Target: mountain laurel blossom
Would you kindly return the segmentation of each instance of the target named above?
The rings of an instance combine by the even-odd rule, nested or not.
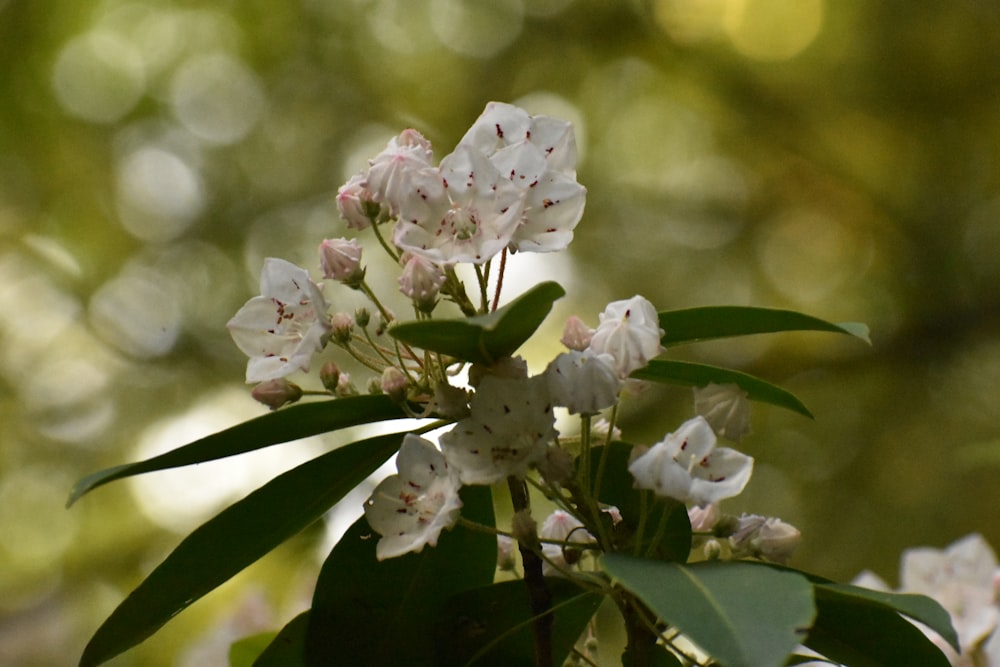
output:
[[[656,495],[670,497],[687,504],[710,503],[738,495],[750,480],[754,459],[733,449],[716,447],[716,436],[705,419],[699,416],[687,421],[678,429],[634,459],[629,465],[629,471],[633,475],[635,488],[652,490]]]
[[[580,352],[570,351],[559,355],[549,364],[543,375],[547,379],[549,392],[554,405],[566,407],[571,414],[594,414],[617,403],[621,381],[618,377],[613,365],[614,359],[608,354],[596,354],[591,351]]]
[[[736,384],[720,384],[711,383],[704,387],[697,387],[693,389],[695,413],[704,416],[718,436],[737,442],[750,432],[750,405],[747,393]]]
[[[388,204],[391,213],[396,216],[399,212],[400,202],[412,194],[412,177],[421,170],[432,166],[433,153],[430,142],[414,129],[407,129],[389,141],[385,149],[369,161],[369,167],[364,182],[374,201]]]
[[[660,342],[664,332],[659,326],[657,313],[652,303],[640,296],[636,295],[630,299],[609,303],[599,317],[599,325],[592,335],[588,349],[598,354],[605,353],[613,356],[615,368],[620,378],[624,379],[632,372],[647,365],[650,359],[660,354],[663,349]]]
[[[317,285],[311,281],[306,270],[281,259],[267,258],[262,269],[260,285],[261,295],[250,299],[226,325],[236,345],[249,357],[246,373],[247,383],[255,383],[284,377],[298,370],[307,371],[312,357],[324,347],[330,336],[331,326],[326,314],[327,304]]]
[[[492,484],[510,476],[524,478],[528,469],[544,460],[549,443],[557,436],[551,402],[545,378],[541,376],[523,379],[509,379],[488,375],[483,377],[470,403],[470,416],[457,422],[452,430],[439,437],[443,452],[450,465],[456,469],[463,484]]]
[[[389,476],[378,485],[364,505],[364,512],[371,528],[381,536],[376,548],[376,555],[379,560],[396,557],[411,552],[420,552],[425,545],[435,546],[442,530],[452,527],[458,520],[462,504],[458,494],[460,485],[441,453],[431,442],[413,434],[406,434],[400,448],[396,462],[398,474]]]

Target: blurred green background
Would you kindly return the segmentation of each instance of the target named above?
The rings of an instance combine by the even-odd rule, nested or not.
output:
[[[190,530],[231,500],[337,440],[319,438],[229,461],[112,484],[64,510],[71,483],[88,472],[158,452],[261,413],[242,381],[245,359],[231,343],[223,324],[256,289],[262,258],[277,255],[313,269],[318,240],[347,233],[332,204],[336,188],[403,127],[418,127],[444,156],[490,99],[573,120],[581,150],[579,180],[589,188],[588,208],[569,252],[511,266],[517,285],[552,276],[570,287],[549,329],[556,338],[566,314],[577,313],[592,325],[605,302],[641,292],[661,309],[716,304],[788,307],[835,321],[860,320],[871,325],[874,347],[821,334],[784,335],[679,349],[677,356],[734,366],[787,386],[815,412],[816,421],[757,406],[744,449],[759,461],[753,482],[727,509],[778,515],[802,528],[803,543],[792,564],[843,581],[866,567],[895,582],[899,552],[907,546],[944,544],[975,530],[1000,547],[1000,424],[1000,3],[989,0],[345,0],[179,2],[160,1],[0,0],[0,665],[74,665],[87,638],[128,591]],[[220,665],[232,638],[280,625],[306,604],[314,571],[338,530],[332,521],[296,539],[182,615],[114,665]],[[624,410],[625,436],[652,443],[692,412],[689,391],[659,390],[644,394]],[[544,366],[548,352],[527,350],[533,366]],[[347,502],[356,512],[365,492]]]

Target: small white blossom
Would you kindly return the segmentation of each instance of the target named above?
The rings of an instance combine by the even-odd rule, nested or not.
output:
[[[538,532],[539,538],[574,544],[592,544],[596,541],[592,534],[587,531],[582,523],[572,515],[562,510],[556,509],[544,521]],[[565,545],[542,542],[542,551],[547,560],[543,564],[543,574],[547,576],[562,575],[561,570],[575,564],[579,559],[579,551]]]
[[[733,449],[716,447],[716,436],[703,417],[695,417],[682,424],[680,428],[634,459],[629,465],[636,488],[652,490],[658,495],[674,498],[687,504],[716,502],[740,494],[752,474],[753,459]]]
[[[651,302],[637,295],[629,299],[609,303],[599,317],[600,322],[591,339],[589,349],[598,354],[604,353],[609,354],[614,358],[616,371],[623,380],[633,371],[646,366],[650,359],[658,355],[663,349],[660,343],[664,331],[659,327],[657,312]]]
[[[404,195],[399,199],[399,215],[392,238],[398,247],[442,266],[463,262],[484,264],[507,246],[519,223],[525,194],[502,176],[482,154],[472,148],[459,145],[452,154],[443,159],[439,169],[427,168],[414,172]]]
[[[471,415],[455,424],[453,430],[441,436],[440,441],[447,460],[457,471],[464,484],[492,484],[511,476],[523,478],[530,467],[544,460],[548,445],[556,436],[552,407],[544,377],[508,379],[488,375],[483,377],[470,404]]]
[[[250,299],[226,325],[236,345],[249,357],[245,381],[252,383],[281,378],[299,370],[307,371],[313,355],[322,349],[330,337],[331,326],[326,314],[327,304],[317,285],[311,281],[305,270],[281,259],[267,258],[262,270],[260,286],[261,295]]]
[[[572,351],[558,355],[548,366],[543,375],[547,379],[549,391],[554,405],[566,407],[571,414],[594,414],[617,403],[618,394],[621,384],[613,366],[614,360],[610,355],[599,355],[589,351],[582,352]]]
[[[443,456],[430,441],[407,433],[399,451],[396,462],[398,473],[387,478],[378,485],[364,507],[365,515],[372,529],[382,536],[376,547],[376,556],[380,560],[422,550],[425,545],[435,546],[442,530],[451,527],[457,522],[462,504],[458,494],[460,485],[450,470]]]
[[[366,185],[375,201],[387,203],[393,216],[398,214],[401,202],[411,195],[414,176],[422,170],[432,166],[432,151],[430,143],[417,130],[407,129],[389,141],[386,148],[369,162],[369,169],[365,179]]]
[[[705,387],[693,388],[695,412],[705,418],[720,437],[739,442],[743,436],[750,433],[750,405],[747,393],[735,384],[719,384],[711,383]]]
[[[337,239],[324,239],[319,246],[320,265],[324,278],[346,282],[359,281],[365,274],[360,265],[362,253],[362,247],[355,239],[337,238]]]

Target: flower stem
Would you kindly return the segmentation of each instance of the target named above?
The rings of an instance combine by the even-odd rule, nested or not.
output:
[[[498,307],[506,265],[507,255],[507,250],[505,247],[501,254],[500,264],[498,272],[497,281],[491,312],[496,311]]]
[[[542,573],[543,560],[531,547],[520,542],[518,546],[524,570],[524,579],[528,592],[533,620],[535,660],[536,667],[553,667],[552,643],[553,617],[550,612],[553,598]],[[528,511],[530,507],[527,484],[523,481],[509,476],[508,483],[514,512]]]

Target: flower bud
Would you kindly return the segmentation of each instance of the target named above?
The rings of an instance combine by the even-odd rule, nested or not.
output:
[[[341,372],[338,379],[335,393],[340,397],[357,396],[359,393],[355,385],[351,381],[349,372]]]
[[[722,551],[722,547],[717,539],[708,539],[703,546],[703,550],[706,560],[717,560],[721,557]]]
[[[370,322],[371,317],[370,312],[368,309],[362,306],[357,308],[354,315],[357,326],[363,328],[367,327]]]
[[[765,559],[780,564],[786,564],[797,547],[801,539],[801,532],[793,526],[777,518],[768,518],[758,531],[756,537],[751,542],[756,553]]]
[[[322,367],[320,371],[320,380],[324,387],[329,391],[333,392],[337,388],[340,375],[340,368],[333,362],[326,362]]]
[[[343,185],[339,188],[336,200],[338,210],[342,218],[346,221],[349,228],[362,230],[370,226],[373,218],[377,216],[379,205],[373,201],[372,192],[368,189],[366,176],[359,173],[354,175]]]
[[[720,518],[720,511],[718,505],[714,503],[706,503],[708,504],[696,505],[687,510],[691,526],[693,532],[708,532],[713,530]]]
[[[589,346],[594,330],[590,328],[578,317],[574,315],[569,317],[565,323],[563,335],[561,341],[569,350],[581,351],[585,350]]]
[[[366,386],[366,390],[367,394],[372,395],[378,395],[382,393],[381,379],[374,377],[369,377]]]
[[[346,345],[350,343],[355,323],[351,316],[342,312],[335,313],[331,320],[331,324],[332,338],[338,343],[342,345]]]
[[[429,313],[433,310],[437,303],[437,296],[446,279],[445,274],[439,266],[422,257],[417,256],[408,252],[403,254],[400,260],[403,265],[403,270],[398,280],[400,290],[403,294],[411,299],[419,310]]]
[[[339,238],[323,240],[319,246],[320,264],[325,278],[338,280],[351,287],[358,287],[364,278],[365,272],[360,265],[362,253],[362,248],[356,240],[352,239]]]
[[[272,410],[276,410],[284,405],[298,401],[302,395],[302,391],[300,387],[282,378],[278,378],[260,383],[253,388],[251,394],[254,399],[267,406]]]
[[[380,384],[381,392],[389,396],[395,402],[400,403],[406,399],[408,384],[407,378],[399,368],[392,366],[385,368],[382,374]]]

